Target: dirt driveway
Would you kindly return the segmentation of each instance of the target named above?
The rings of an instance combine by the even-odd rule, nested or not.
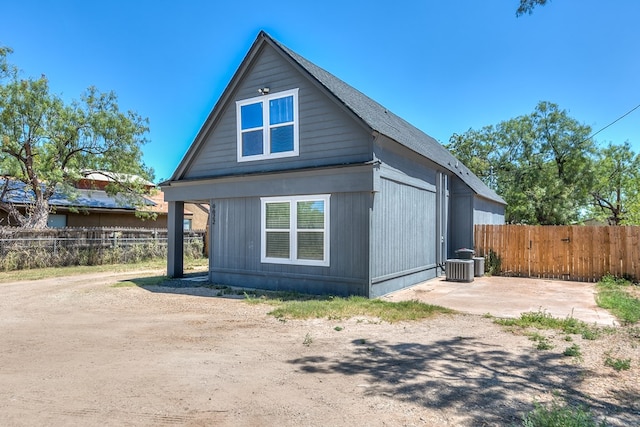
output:
[[[275,426],[500,426],[516,424],[535,401],[548,402],[554,395],[565,396],[606,416],[610,425],[637,425],[640,418],[638,341],[618,340],[616,333],[596,341],[586,341],[577,335],[571,338],[584,352],[581,361],[562,356],[562,350],[568,345],[563,334],[550,333],[553,350],[539,351],[526,336],[509,333],[486,318],[476,315],[442,316],[425,321],[389,324],[372,319],[280,321],[267,314],[271,308],[265,304],[251,305],[241,300],[212,297],[211,288],[112,286],[126,276],[100,275],[0,284],[0,426],[65,425],[106,426]],[[617,372],[603,365],[604,352],[616,357],[631,357],[632,370]]]

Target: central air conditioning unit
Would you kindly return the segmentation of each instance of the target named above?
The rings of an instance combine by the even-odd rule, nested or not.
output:
[[[445,273],[447,281],[468,282],[472,282],[474,279],[474,260],[470,259],[450,259],[445,262]]]

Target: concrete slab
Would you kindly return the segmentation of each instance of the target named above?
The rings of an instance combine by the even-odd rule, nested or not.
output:
[[[381,298],[389,301],[416,300],[457,310],[461,312],[481,315],[486,314],[508,318],[518,317],[524,312],[543,310],[558,318],[573,317],[586,322],[612,326],[619,324],[614,316],[604,309],[597,307],[595,300],[595,284],[590,283],[524,278],[485,276],[476,278],[472,283],[449,282],[442,278],[437,278],[387,295]]]

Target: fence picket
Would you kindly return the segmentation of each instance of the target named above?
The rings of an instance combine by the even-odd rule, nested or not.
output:
[[[508,275],[563,279],[591,282],[599,280],[602,276],[609,273],[618,276],[627,276],[635,280],[640,280],[640,226],[537,226],[515,225],[475,225],[475,245],[477,253],[487,257],[491,250],[500,257],[502,273]]]

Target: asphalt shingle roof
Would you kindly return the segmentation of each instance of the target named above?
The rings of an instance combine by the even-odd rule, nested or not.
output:
[[[392,139],[400,144],[429,159],[456,175],[472,189],[476,194],[493,201],[506,204],[502,198],[485,184],[436,140],[348,84],[280,43],[264,32],[260,32],[258,39],[263,37],[269,40],[298,64],[358,117],[366,123],[369,128]]]

